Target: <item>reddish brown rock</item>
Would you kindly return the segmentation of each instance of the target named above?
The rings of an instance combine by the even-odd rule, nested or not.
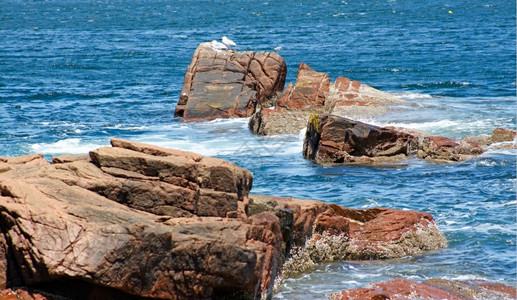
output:
[[[371,284],[366,287],[341,291],[331,295],[330,299],[338,300],[371,299],[437,299],[460,300],[489,299],[515,299],[516,295],[516,291],[514,287],[483,281],[458,281],[438,279],[433,279],[420,283],[410,280],[399,278],[384,282]]]
[[[491,139],[492,143],[505,142],[509,142],[514,140],[517,135],[517,132],[513,130],[502,128],[495,128],[491,136]]]
[[[314,161],[318,163],[340,163],[363,162],[371,162],[375,161],[375,157],[392,157],[400,154],[405,155],[409,154],[413,144],[418,144],[418,138],[411,135],[390,129],[371,125],[345,118],[333,115],[323,115],[313,114],[310,118],[308,124],[304,143],[303,154],[306,158]]]
[[[358,81],[351,81],[350,79],[343,77],[338,77],[333,85],[329,94],[327,97],[328,106],[332,106],[332,113],[338,115],[356,118],[361,117],[361,118],[374,116],[387,111],[387,105],[390,104],[402,103],[403,101],[388,93],[383,92],[373,88]]]
[[[271,102],[268,106],[276,106],[274,110],[268,111],[257,111],[250,120],[249,128],[256,134],[263,135],[288,134],[297,134],[305,127],[310,113],[331,113],[337,115],[357,118],[373,116],[386,112],[388,105],[404,102],[393,96],[356,81],[343,77],[339,77],[332,84],[327,74],[315,71],[302,62],[299,67],[295,86],[290,82],[277,100]]]
[[[255,107],[270,98],[283,89],[287,70],[285,61],[280,55],[274,52],[239,52],[232,50],[214,50],[209,43],[202,43],[196,50],[186,72],[180,98],[175,110],[175,116],[188,121],[203,120],[209,120],[217,118],[246,117],[251,116],[255,111]]]
[[[261,195],[250,195],[254,205],[259,204],[269,206],[271,210],[287,209],[292,211],[294,220],[293,225],[293,251],[290,258],[284,267],[283,277],[289,277],[306,270],[320,263],[337,260],[352,260],[393,258],[419,254],[425,251],[446,247],[447,243],[444,237],[437,228],[434,220],[430,214],[412,211],[405,211],[381,208],[363,209],[351,209],[319,201],[277,197]]]
[[[0,285],[36,285],[43,289],[54,289],[57,282],[66,283],[79,280],[84,285],[102,287],[101,296],[108,291],[116,291],[126,299],[129,295],[163,299],[224,297],[237,294],[249,298],[259,298],[263,294],[270,293],[283,256],[278,218],[270,212],[248,218],[245,214],[248,194],[251,184],[251,173],[228,162],[191,153],[113,139],[113,148],[100,148],[90,153],[90,160],[82,158],[60,158],[53,164],[9,163],[11,169],[0,174]],[[68,292],[67,296],[74,298],[80,289]]]
[[[462,142],[457,142],[448,138],[437,136],[430,136],[424,138],[421,144],[420,150],[418,152],[418,157],[431,160],[446,161],[462,161],[479,155],[487,151],[477,144],[461,141]]]
[[[330,85],[330,80],[328,74],[317,72],[304,63],[301,63],[298,70],[295,87],[288,87],[278,101],[278,106],[291,110],[299,110],[312,109],[324,106],[326,96],[329,91]]]
[[[0,290],[0,300],[40,300],[53,299],[53,297],[47,297],[37,293],[32,292],[22,289],[18,289],[14,290],[10,289],[5,289],[7,290]]]

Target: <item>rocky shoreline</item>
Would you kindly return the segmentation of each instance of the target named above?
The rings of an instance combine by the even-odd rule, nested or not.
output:
[[[286,278],[298,276],[320,264],[334,261],[391,259],[422,254],[448,246],[432,215],[422,212],[383,208],[353,209],[320,201],[252,194],[253,176],[249,171],[227,161],[190,152],[112,138],[111,146],[91,150],[88,155],[64,155],[52,158],[50,164],[39,154],[17,157],[0,157],[0,299],[268,299],[272,297],[276,283]],[[319,164],[348,164],[390,162],[413,156],[439,163],[462,161],[481,154],[491,147],[515,147],[516,131],[497,127],[491,136],[475,136],[456,141],[412,129],[374,126],[354,119],[382,114],[405,101],[359,82],[340,76],[332,83],[328,74],[316,71],[303,63],[299,65],[296,81],[284,87],[287,69],[284,59],[275,52],[242,52],[213,49],[209,43],[202,43],[195,52],[187,71],[175,115],[188,122],[226,118],[249,117],[249,130],[258,135],[297,134],[306,127],[303,154],[305,158]],[[457,281],[433,279],[420,284],[403,278],[356,289],[339,291],[331,295],[331,299],[388,299],[400,297],[438,299],[515,298],[515,288],[487,282]]]
[[[423,253],[447,246],[431,215],[425,213],[379,208],[360,210],[317,201],[249,194],[253,178],[248,171],[228,162],[187,152],[116,139],[111,139],[112,146],[93,150],[87,155],[54,157],[50,164],[39,155],[11,158],[1,158],[0,195],[0,288],[27,286],[72,298],[93,299],[94,295],[117,294],[162,299],[242,297],[252,299],[271,296],[276,278],[290,276],[323,262],[350,259],[384,259]],[[79,282],[86,294],[78,295],[65,287],[67,282]]]

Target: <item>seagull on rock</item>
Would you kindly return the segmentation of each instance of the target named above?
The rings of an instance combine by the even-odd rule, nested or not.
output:
[[[228,50],[228,47],[226,45],[215,40],[213,40],[210,44],[211,48],[217,51],[222,50]]]
[[[222,39],[222,43],[229,48],[232,47],[237,46],[237,44],[233,41],[229,39],[225,36],[223,36]]]

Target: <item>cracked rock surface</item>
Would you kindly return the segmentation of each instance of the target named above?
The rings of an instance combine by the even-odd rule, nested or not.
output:
[[[238,52],[234,50],[214,50],[209,43],[202,43],[195,51],[186,72],[180,98],[175,110],[175,117],[182,117],[185,121],[208,120],[219,118],[246,117],[251,116],[255,111],[256,106],[271,98],[278,92],[283,90],[287,69],[285,61],[277,52]]]
[[[55,158],[53,164],[49,164],[40,156],[5,159],[3,163],[10,167],[0,174],[0,277],[2,286],[39,285],[55,281],[80,280],[94,285],[118,290],[130,295],[163,299],[219,297],[241,293],[250,298],[257,298],[270,289],[280,261],[281,237],[277,227],[278,221],[274,214],[267,212],[248,218],[244,215],[252,178],[249,172],[223,160],[205,157],[193,153],[113,139],[112,146],[91,151],[89,156]]]

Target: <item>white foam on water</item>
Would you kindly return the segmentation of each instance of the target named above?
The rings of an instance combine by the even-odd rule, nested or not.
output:
[[[340,282],[343,284],[350,285],[356,285],[361,284],[357,281],[353,280],[348,280],[350,281],[344,281]]]
[[[31,145],[32,152],[46,154],[85,154],[94,149],[104,146],[108,146],[108,141],[104,143],[83,142],[82,139],[76,138],[71,138],[62,140],[52,143],[38,143]]]
[[[512,200],[514,201],[507,202],[502,204],[502,206],[512,206],[517,205],[517,200]]]
[[[400,99],[413,100],[432,99],[433,97],[431,95],[427,94],[416,93],[410,92],[404,92],[400,93],[392,93],[392,95]]]
[[[479,280],[490,281],[494,281],[484,277],[483,277],[476,275],[471,274],[467,274],[465,275],[461,275],[454,277],[445,276],[445,279],[454,280],[464,281],[469,280]],[[450,278],[447,278],[448,277]]]
[[[146,126],[132,126],[125,124],[115,124],[117,125],[102,127],[105,129],[112,129],[121,130],[136,131],[145,130],[149,128]]]
[[[482,224],[478,225],[474,226],[476,227],[468,226],[464,226],[460,228],[449,228],[445,231],[451,232],[458,231],[462,231],[475,232],[485,234],[508,234],[515,235],[516,231],[515,228],[511,228],[507,226],[496,224]]]

